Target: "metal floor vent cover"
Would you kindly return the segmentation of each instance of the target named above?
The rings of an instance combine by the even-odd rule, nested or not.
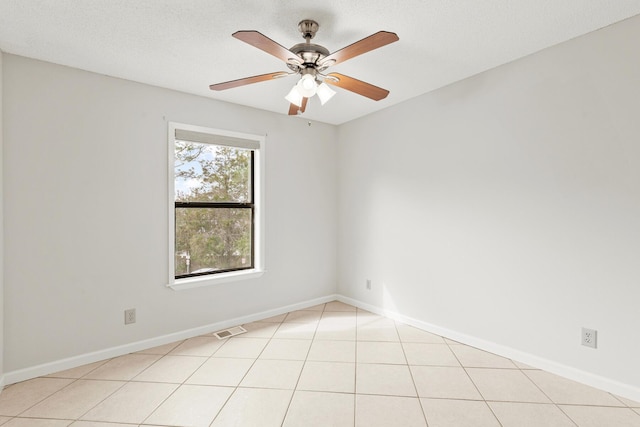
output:
[[[219,331],[214,333],[213,335],[217,337],[217,338],[221,340],[247,332],[244,328],[240,326],[236,326],[231,328]]]

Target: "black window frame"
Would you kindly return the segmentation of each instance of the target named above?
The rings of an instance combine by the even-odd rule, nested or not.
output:
[[[174,254],[175,250],[176,234],[178,229],[177,225],[176,210],[179,209],[199,208],[228,209],[249,209],[251,213],[251,246],[250,253],[251,261],[249,266],[236,268],[223,269],[207,272],[195,273],[191,273],[176,275],[174,265],[174,280],[213,275],[224,273],[255,269],[256,264],[255,253],[256,236],[255,211],[256,207],[255,202],[255,149],[249,149],[238,147],[231,148],[250,150],[250,159],[249,202],[221,202],[209,201],[179,202],[174,200]],[[216,144],[210,144],[208,145],[220,146]]]

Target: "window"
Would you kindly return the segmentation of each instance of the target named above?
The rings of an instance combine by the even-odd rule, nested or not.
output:
[[[262,273],[262,248],[261,197],[262,191],[261,166],[263,137],[179,124],[169,124],[170,190],[170,286],[176,289],[207,285],[217,282],[250,278]]]

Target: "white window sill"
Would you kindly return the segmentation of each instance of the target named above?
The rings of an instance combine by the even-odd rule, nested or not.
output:
[[[196,288],[243,280],[255,279],[260,277],[264,274],[264,270],[251,269],[251,270],[236,271],[232,272],[215,274],[197,277],[178,279],[167,285],[167,286],[176,291]]]

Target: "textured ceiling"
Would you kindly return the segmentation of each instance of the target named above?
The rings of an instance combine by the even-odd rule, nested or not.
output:
[[[640,13],[640,0],[327,0],[323,1],[285,0],[0,0],[0,50],[7,52],[135,81],[286,114],[289,103],[283,98],[296,81],[294,77],[264,82],[220,92],[209,91],[209,84],[265,73],[288,70],[281,61],[230,36],[236,30],[256,30],[288,48],[303,41],[296,27],[300,20],[310,18],[319,22],[321,28],[313,41],[333,52],[380,30],[398,33],[399,41],[332,67],[330,71],[342,73],[391,90],[387,99],[376,102],[337,88],[338,94],[323,107],[314,96],[303,116],[309,119],[335,124],[343,123],[603,27]]]

